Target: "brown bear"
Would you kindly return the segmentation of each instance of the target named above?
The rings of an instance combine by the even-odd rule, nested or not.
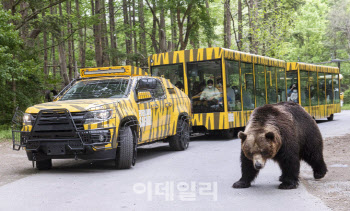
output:
[[[242,140],[241,161],[241,166],[242,176],[239,181],[233,184],[233,188],[247,188],[251,186],[251,182],[257,177],[259,170],[263,168],[267,159],[272,159],[278,163],[282,171],[282,174],[279,179],[282,183],[279,186],[280,189],[292,189],[297,188],[299,182],[300,160],[302,159],[312,167],[315,179],[323,178],[327,172],[327,168],[323,158],[323,140],[321,134],[317,125],[313,118],[298,104],[291,102],[282,102],[282,103],[267,105],[256,108],[253,112],[244,132],[239,132],[238,137]]]

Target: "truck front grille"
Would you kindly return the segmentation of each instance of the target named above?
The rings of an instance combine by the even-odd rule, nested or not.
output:
[[[33,139],[53,139],[78,138],[76,131],[84,130],[83,126],[84,122],[84,116],[86,112],[77,112],[71,113],[65,109],[54,109],[50,110],[44,110],[40,111],[37,115],[33,115],[34,118],[32,131],[31,135]]]

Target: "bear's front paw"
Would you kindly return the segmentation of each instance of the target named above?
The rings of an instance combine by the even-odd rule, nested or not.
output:
[[[242,181],[238,181],[231,186],[234,188],[248,188],[252,185],[250,183]]]
[[[296,182],[291,183],[283,182],[279,185],[279,187],[277,188],[282,189],[296,189],[298,185],[298,183]]]

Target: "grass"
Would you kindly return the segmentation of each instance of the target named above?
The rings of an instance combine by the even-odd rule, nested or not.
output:
[[[342,105],[341,110],[350,110],[350,104],[343,104],[343,107]]]
[[[6,141],[10,141],[12,138],[12,132],[10,128],[0,127],[0,142]]]

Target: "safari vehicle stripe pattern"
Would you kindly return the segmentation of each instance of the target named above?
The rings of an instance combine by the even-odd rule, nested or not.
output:
[[[33,122],[25,122],[17,124],[21,129],[21,136],[20,140],[14,140],[14,148],[20,146],[26,147],[29,160],[59,158],[64,158],[73,156],[84,159],[108,159],[114,156],[120,146],[120,135],[124,131],[124,124],[131,126],[133,135],[136,141],[134,146],[151,143],[171,137],[174,137],[183,132],[179,130],[179,122],[190,122],[191,113],[190,102],[186,94],[174,86],[167,80],[163,78],[146,76],[149,75],[139,68],[128,66],[120,66],[116,67],[96,68],[81,69],[81,80],[77,83],[83,83],[93,81],[106,81],[106,87],[110,84],[110,80],[118,79],[123,80],[130,80],[128,87],[128,95],[120,98],[105,98],[70,100],[62,100],[62,96],[68,93],[69,89],[64,90],[57,98],[55,102],[45,103],[33,106],[27,109],[25,114],[37,117],[44,111],[55,111],[57,114],[57,121],[65,120],[62,115],[68,113],[71,117],[66,123],[73,124],[76,128],[80,127],[77,132],[73,132],[78,140],[80,139],[84,147],[91,147],[93,151],[98,152],[114,150],[111,154],[106,155],[98,154],[98,157],[90,157],[81,151],[69,156],[55,152],[54,156],[50,156],[48,141],[52,141],[58,143],[56,139],[51,137],[50,140],[41,140],[47,144],[47,152],[43,153],[38,151],[39,148],[33,149],[28,145],[33,137],[34,129],[37,121],[46,121],[46,117],[41,119],[31,120]],[[96,140],[90,140],[89,137],[97,136],[100,134],[106,135],[108,130],[107,140],[102,143],[95,143]],[[149,87],[154,90],[152,96],[149,91],[144,91],[140,90],[140,95],[137,88],[140,82],[145,83]],[[99,115],[103,116],[105,115],[110,116],[97,122],[94,121]],[[89,122],[90,114],[98,115]],[[161,92],[161,96],[155,97],[156,90]],[[152,88],[150,84],[142,81],[158,84]],[[49,117],[49,121],[56,121],[55,118]],[[186,133],[186,139],[188,140],[190,134]],[[177,149],[182,149],[180,144]],[[77,117],[76,114],[82,114]],[[70,144],[67,145],[71,148]]]

